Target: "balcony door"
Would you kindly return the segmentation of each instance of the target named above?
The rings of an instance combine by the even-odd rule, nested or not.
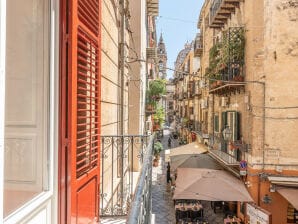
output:
[[[60,87],[60,151],[59,155],[60,167],[59,171],[60,175],[60,203],[59,216],[61,224],[68,223],[94,223],[98,220],[99,190],[99,174],[100,120],[100,23],[100,0],[63,0],[61,4],[61,45],[60,60],[61,68],[60,72],[61,76]]]

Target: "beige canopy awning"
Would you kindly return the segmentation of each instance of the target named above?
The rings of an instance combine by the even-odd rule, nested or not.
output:
[[[202,144],[196,143],[198,142],[194,142],[192,143],[191,143],[174,148],[166,150],[165,151],[165,161],[168,162],[170,161],[170,156],[190,154],[199,154],[207,152],[206,146],[205,146]]]
[[[278,187],[277,190],[277,192],[283,196],[286,200],[290,202],[293,206],[294,207],[298,210],[298,188],[282,187]]]
[[[173,199],[192,199],[196,200],[219,201],[237,201],[248,202],[253,201],[245,186],[243,182],[238,179],[225,171],[221,170],[204,169],[188,168],[177,168],[177,175],[176,186],[174,194]]]
[[[178,168],[201,168],[219,170],[223,169],[222,167],[217,161],[207,154],[184,154],[182,155],[178,155],[170,156],[170,162],[171,170],[174,171]]]

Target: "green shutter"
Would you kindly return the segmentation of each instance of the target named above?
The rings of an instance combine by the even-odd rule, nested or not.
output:
[[[215,132],[219,132],[219,116],[218,115],[214,115],[214,128]]]
[[[224,130],[227,124],[227,112],[222,112],[222,119],[221,126],[222,132]]]
[[[241,114],[238,112],[236,112],[236,118],[235,118],[237,125],[236,126],[236,130],[237,136],[236,140],[240,140],[240,138],[241,128],[240,130],[241,126],[240,128],[241,122]]]

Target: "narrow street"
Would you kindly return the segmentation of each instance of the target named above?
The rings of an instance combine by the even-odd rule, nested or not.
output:
[[[156,223],[157,224],[172,224],[176,223],[175,218],[175,210],[173,202],[171,193],[169,188],[167,188],[166,177],[166,168],[167,164],[165,162],[165,150],[168,149],[168,139],[170,135],[170,130],[164,130],[164,137],[162,138],[162,142],[164,149],[161,154],[161,156],[158,167],[153,167],[152,176],[152,211],[153,217],[152,224]],[[204,209],[204,217],[208,220],[209,224],[223,224],[224,214],[219,211],[216,213],[213,212],[210,202],[206,201],[201,201]],[[172,148],[178,147],[179,145],[177,140],[173,139],[172,142]]]
[[[153,218],[152,223],[165,224],[175,223],[175,217],[174,206],[169,189],[167,192],[166,173],[165,154],[165,150],[169,148],[167,144],[170,132],[166,129],[164,132],[164,136],[162,139],[162,143],[165,149],[161,152],[161,156],[158,167],[153,167],[152,174],[152,208]],[[178,144],[174,139],[171,146],[176,147]]]

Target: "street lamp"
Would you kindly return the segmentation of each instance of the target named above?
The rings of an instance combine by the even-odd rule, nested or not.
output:
[[[232,130],[228,127],[230,126],[226,126],[226,127],[223,131],[223,137],[225,141],[230,141],[232,137]]]

